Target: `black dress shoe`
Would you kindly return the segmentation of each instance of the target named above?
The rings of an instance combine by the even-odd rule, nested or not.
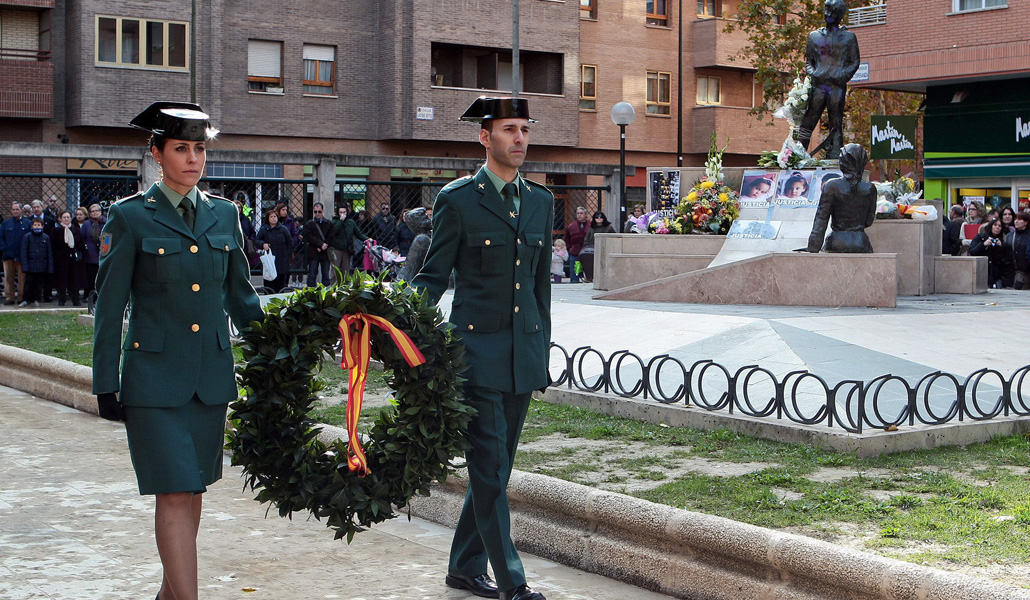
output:
[[[546,600],[542,594],[535,592],[526,584],[522,584],[514,589],[506,592],[502,592],[499,596],[500,600]]]
[[[465,590],[470,592],[477,596],[488,598],[499,598],[499,592],[495,582],[485,574],[473,577],[458,574],[449,572],[446,576],[445,582],[448,587]]]

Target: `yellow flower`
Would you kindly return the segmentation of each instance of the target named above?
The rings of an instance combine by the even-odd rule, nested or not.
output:
[[[710,189],[715,187],[715,182],[711,181],[705,181],[700,184],[701,189]]]
[[[688,194],[688,195],[686,199],[690,202],[692,202],[696,201],[697,197],[697,193],[693,191]]]
[[[724,203],[728,201],[728,195],[725,193],[720,193],[719,196],[719,201]]]

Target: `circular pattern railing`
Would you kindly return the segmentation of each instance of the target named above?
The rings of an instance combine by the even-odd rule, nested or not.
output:
[[[966,420],[981,421],[1003,416],[1030,416],[1030,365],[1023,366],[1007,377],[995,369],[982,368],[963,378],[936,370],[913,381],[897,375],[885,374],[868,381],[844,380],[831,384],[818,375],[806,370],[791,371],[780,377],[759,365],[747,365],[732,371],[726,366],[709,359],[699,360],[689,365],[666,353],[647,359],[624,349],[607,356],[591,346],[578,347],[571,352],[559,344],[551,343],[551,359],[562,366],[558,374],[553,366],[549,373],[551,386],[656,401],[665,404],[678,404],[758,418],[786,419],[804,425],[836,426],[853,433],[860,433],[866,428],[892,430],[902,425],[937,425]]]

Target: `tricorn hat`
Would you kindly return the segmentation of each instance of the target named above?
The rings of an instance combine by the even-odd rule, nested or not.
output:
[[[130,126],[168,138],[173,139],[192,141],[205,141],[217,136],[218,130],[211,127],[209,117],[197,104],[181,102],[155,102],[129,122]]]
[[[473,122],[481,122],[491,119],[515,118],[528,120],[532,123],[537,122],[529,116],[528,102],[525,98],[481,96],[472,103],[461,116],[459,120]]]

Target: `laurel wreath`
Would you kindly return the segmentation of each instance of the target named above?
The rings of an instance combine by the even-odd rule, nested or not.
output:
[[[241,333],[244,365],[236,370],[242,397],[231,405],[229,442],[233,463],[243,467],[246,484],[255,492],[257,501],[275,506],[282,517],[291,517],[294,512],[307,511],[350,542],[355,534],[376,523],[394,518],[415,494],[428,495],[430,482],[446,480],[450,461],[468,448],[464,436],[473,413],[460,394],[465,348],[437,309],[403,282],[386,285],[382,280],[357,271],[333,287],[306,288],[269,304],[266,319]],[[325,359],[335,360],[334,350],[341,340],[338,325],[343,315],[360,313],[383,317],[407,334],[427,359],[425,364],[411,368],[383,330],[371,329],[372,358],[383,362],[386,381],[395,392],[395,408],[380,413],[363,441],[370,473],[363,477],[348,470],[346,439],[327,445],[316,438],[321,428],[307,416],[322,385],[315,377]]]

